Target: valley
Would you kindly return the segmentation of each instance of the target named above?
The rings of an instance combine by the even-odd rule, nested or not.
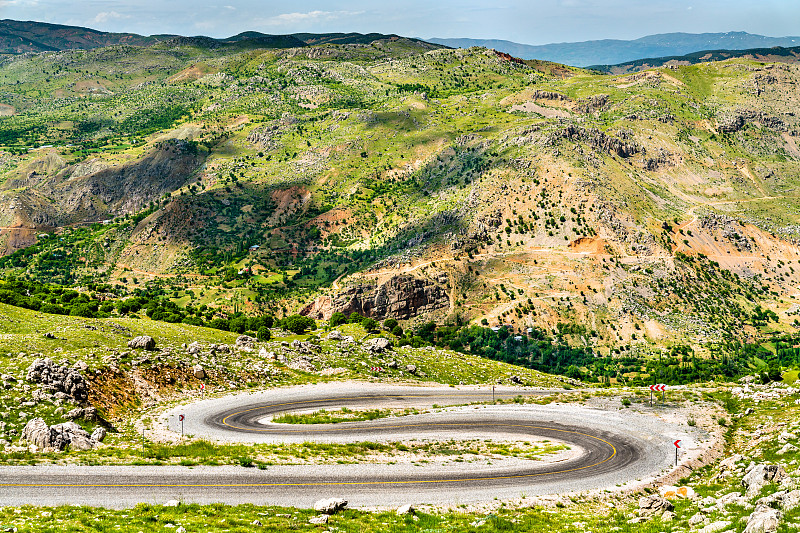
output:
[[[608,73],[516,57],[484,47],[456,49],[390,34],[242,34],[223,39],[107,33],[2,21],[9,33],[24,31],[29,40],[6,36],[0,60],[0,526],[9,531],[299,530],[362,531],[632,531],[786,533],[797,529],[798,367],[800,363],[800,66],[793,57],[727,56],[714,61],[625,66]],[[404,486],[442,482],[447,490]],[[653,402],[648,386],[668,386]]]

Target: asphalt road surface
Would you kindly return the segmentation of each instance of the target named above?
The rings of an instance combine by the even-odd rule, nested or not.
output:
[[[492,389],[397,386],[349,383],[299,387],[206,400],[174,409],[164,415],[161,423],[180,433],[179,414],[185,414],[184,431],[197,437],[240,442],[337,442],[464,439],[550,440],[568,444],[572,450],[554,460],[506,459],[494,462],[432,462],[428,464],[348,464],[271,466],[264,470],[239,467],[131,467],[45,466],[0,468],[0,505],[42,504],[76,504],[125,507],[141,502],[160,503],[173,499],[202,503],[218,502],[290,505],[306,508],[322,497],[338,496],[347,499],[353,507],[393,506],[408,503],[454,504],[520,496],[608,488],[657,474],[669,467],[674,458],[671,441],[682,437],[687,447],[699,438],[689,426],[673,426],[651,415],[624,410],[589,409],[572,405],[470,405],[417,415],[329,425],[272,424],[270,417],[283,412],[310,412],[324,408],[423,407],[457,405],[491,400]],[[495,398],[548,394],[538,389],[496,388]]]

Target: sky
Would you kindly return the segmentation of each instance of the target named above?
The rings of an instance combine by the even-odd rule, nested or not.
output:
[[[0,0],[0,18],[37,21],[89,27],[104,31],[155,34],[206,35],[220,38],[250,30],[273,34],[342,32],[391,33],[412,37],[460,37],[507,40],[528,44],[540,44],[601,39],[632,39],[656,33],[679,32],[693,33],[739,31],[778,37],[800,34],[800,0],[404,0],[346,0],[332,1],[310,0],[279,1],[267,0],[64,0]]]

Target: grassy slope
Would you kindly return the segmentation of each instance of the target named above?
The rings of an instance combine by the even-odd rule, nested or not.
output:
[[[72,453],[68,461],[116,461],[159,460],[166,452],[157,447],[149,451],[132,450],[140,434],[134,426],[135,418],[144,416],[147,420],[166,404],[197,397],[200,384],[205,382],[207,394],[224,394],[234,390],[250,390],[323,381],[360,379],[387,382],[436,382],[446,384],[493,384],[500,380],[507,383],[512,375],[520,376],[524,384],[558,388],[564,384],[553,376],[475,357],[439,350],[400,348],[381,357],[374,357],[360,349],[360,342],[368,336],[360,326],[344,325],[339,330],[355,337],[356,344],[343,353],[336,341],[321,340],[315,335],[293,336],[258,344],[268,352],[287,353],[286,364],[255,352],[210,353],[210,344],[233,344],[238,335],[217,330],[138,319],[88,319],[41,314],[0,303],[0,322],[4,326],[0,341],[0,374],[16,378],[0,395],[0,411],[5,415],[1,437],[15,442],[28,419],[41,415],[50,424],[63,421],[63,413],[74,406],[58,400],[32,401],[30,389],[37,386],[25,382],[26,369],[35,358],[49,357],[61,364],[83,361],[89,368],[81,373],[90,381],[90,402],[120,430],[109,437],[111,446],[96,457],[94,453]],[[292,365],[299,355],[295,350],[282,347],[281,342],[312,341],[320,347],[319,353],[307,357],[317,370],[295,370]],[[157,339],[157,352],[137,353],[127,348],[128,339],[143,334]],[[232,460],[243,453],[239,447],[212,447],[217,461]],[[12,463],[33,460],[31,454],[3,454],[3,460]],[[197,342],[204,348],[200,354],[190,356],[181,345]],[[203,380],[195,378],[192,367],[201,364],[207,375]],[[209,458],[209,452],[201,447],[187,452]],[[405,372],[408,364],[417,366],[416,375]],[[382,366],[385,370],[379,373],[370,371],[372,366]],[[398,369],[387,368],[390,360],[398,362]],[[55,339],[44,338],[45,333],[55,334]]]
[[[700,277],[666,290],[649,269],[672,278],[684,268],[674,252],[702,253],[778,293],[756,295],[783,318],[779,329],[792,330],[783,312],[794,304],[792,264],[800,260],[800,252],[784,239],[796,233],[797,157],[780,133],[755,122],[730,135],[718,132],[717,118],[742,106],[795,125],[789,113],[798,99],[791,85],[798,75],[796,66],[765,66],[745,60],[690,66],[627,77],[597,76],[575,70],[567,79],[503,61],[487,50],[437,50],[414,56],[414,45],[401,41],[349,49],[327,47],[319,60],[313,50],[216,52],[190,46],[156,49],[107,49],[71,54],[66,68],[53,75],[60,57],[46,54],[9,62],[2,71],[20,114],[11,120],[49,123],[42,139],[58,139],[56,124],[65,124],[79,109],[106,124],[94,136],[117,135],[115,128],[139,107],[192,103],[181,126],[146,137],[144,146],[104,150],[94,155],[112,163],[141,155],[156,139],[187,136],[211,147],[197,181],[173,193],[172,200],[137,227],[123,226],[103,230],[116,245],[107,251],[86,240],[78,257],[91,256],[92,264],[73,267],[132,287],[132,279],[200,272],[216,274],[221,263],[238,269],[251,264],[264,273],[246,282],[233,282],[219,292],[220,279],[197,279],[188,286],[209,288],[192,302],[227,306],[226,300],[257,307],[258,296],[284,290],[282,273],[296,279],[288,306],[305,303],[347,271],[360,270],[385,257],[416,256],[438,264],[415,272],[433,277],[445,271],[452,281],[453,311],[469,318],[553,328],[558,322],[577,322],[599,333],[594,341],[605,350],[632,343],[650,349],[681,342],[702,346],[720,329],[734,336],[746,329],[738,322],[723,321],[681,295],[698,283],[713,293],[717,288]],[[612,139],[627,139],[647,151],[625,159],[581,139],[562,139],[565,124],[601,130]],[[730,238],[702,226],[708,213],[725,213],[750,224],[736,230],[756,245],[750,250],[738,250]],[[292,250],[367,251],[358,263],[333,255],[298,265]],[[204,71],[221,73],[176,83],[160,83],[201,60]],[[74,93],[98,75],[114,94],[88,99]],[[9,162],[8,180],[43,157],[44,152],[32,152]],[[570,100],[535,99],[534,112],[512,111],[512,106],[531,102],[535,90],[560,93]],[[232,264],[230,253],[244,244],[261,244],[262,250]],[[263,145],[246,138],[265,127],[271,129]],[[68,161],[85,157],[85,150],[60,149]],[[477,231],[496,215],[501,225],[488,227],[488,240]],[[752,93],[753,83],[771,76],[775,81],[761,82],[759,98]],[[607,259],[621,258],[621,268],[608,270]],[[230,254],[191,253],[200,246]],[[519,292],[516,302],[507,295],[511,285]],[[632,307],[643,310],[613,321]],[[422,246],[407,244],[422,233]],[[316,241],[309,237],[311,228],[320,230]],[[605,94],[605,104],[590,98]]]

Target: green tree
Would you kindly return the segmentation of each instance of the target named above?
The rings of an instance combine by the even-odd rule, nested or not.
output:
[[[393,318],[389,318],[383,321],[383,328],[387,331],[391,331],[398,325],[398,321]]]
[[[309,317],[298,315],[290,315],[280,321],[281,327],[296,334],[302,334],[311,329],[316,328],[316,324],[314,320]]]
[[[379,327],[379,325],[377,321],[371,318],[364,318],[361,322],[361,326],[369,333],[377,331]]]
[[[269,329],[265,326],[262,326],[258,329],[257,334],[257,338],[258,340],[263,342],[268,341],[271,339],[271,333]]]

